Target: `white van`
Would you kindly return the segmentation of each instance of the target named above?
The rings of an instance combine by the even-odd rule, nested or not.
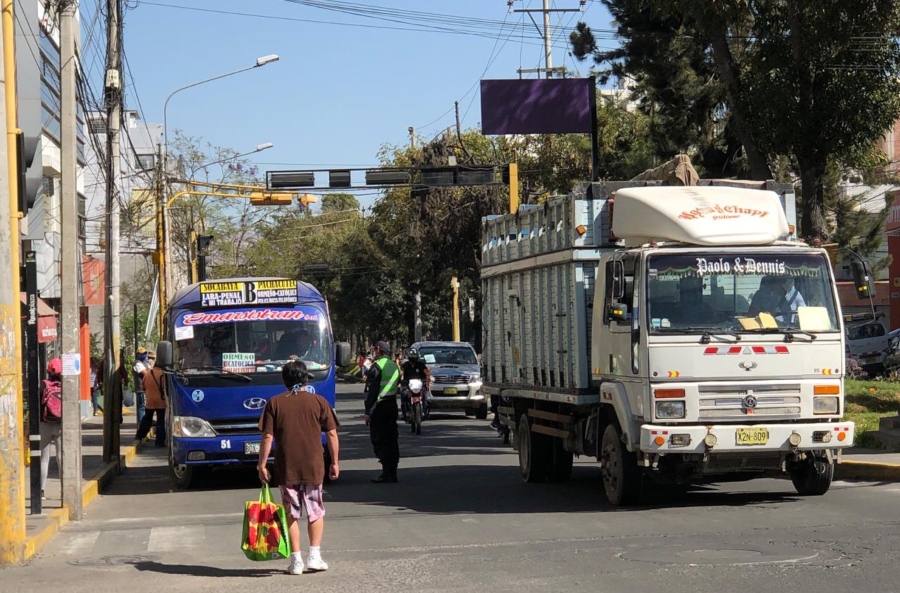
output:
[[[847,345],[850,358],[855,358],[863,369],[870,373],[882,371],[889,344],[888,332],[882,321],[877,320],[853,325],[847,325]]]

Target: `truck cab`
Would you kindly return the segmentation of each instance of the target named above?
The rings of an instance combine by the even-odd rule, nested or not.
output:
[[[822,493],[830,484],[834,453],[853,441],[853,424],[839,421],[843,414],[844,334],[831,267],[824,250],[781,240],[790,231],[774,194],[750,196],[740,190],[700,192],[697,188],[668,188],[668,204],[657,189],[632,189],[618,192],[613,229],[626,247],[602,254],[593,310],[593,374],[599,385],[601,401],[612,402],[627,450],[661,481],[774,473],[786,467],[800,493]]]

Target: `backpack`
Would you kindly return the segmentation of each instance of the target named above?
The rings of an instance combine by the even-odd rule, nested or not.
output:
[[[58,422],[61,420],[62,408],[61,385],[59,381],[45,380],[43,382],[41,414],[41,421],[46,422]]]

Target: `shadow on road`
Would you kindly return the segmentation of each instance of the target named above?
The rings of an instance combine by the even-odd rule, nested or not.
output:
[[[144,571],[175,575],[206,577],[233,578],[255,578],[268,577],[285,574],[283,568],[279,569],[274,566],[270,568],[225,569],[211,566],[176,564],[166,564],[154,561],[141,561],[133,564],[138,571]]]
[[[571,480],[565,483],[526,484],[520,480],[517,467],[506,465],[449,466],[404,468],[402,459],[398,484],[373,484],[369,481],[378,475],[376,467],[371,471],[352,470],[342,472],[340,481],[326,488],[326,501],[389,507],[393,509],[435,514],[552,513],[595,512],[629,512],[671,508],[709,506],[736,507],[770,505],[796,500],[797,496],[787,492],[724,492],[711,486],[681,487],[660,486],[647,482],[641,504],[630,507],[614,507],[606,500],[598,466],[589,463],[577,464]]]

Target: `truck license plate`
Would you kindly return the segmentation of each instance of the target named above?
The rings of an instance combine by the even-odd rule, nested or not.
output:
[[[246,442],[244,445],[244,452],[246,455],[257,454],[258,456],[260,449],[260,442]]]
[[[458,388],[454,387],[448,387],[443,390],[443,395],[456,395],[458,392]]]
[[[736,445],[763,445],[767,444],[769,436],[769,431],[765,428],[736,428]]]

